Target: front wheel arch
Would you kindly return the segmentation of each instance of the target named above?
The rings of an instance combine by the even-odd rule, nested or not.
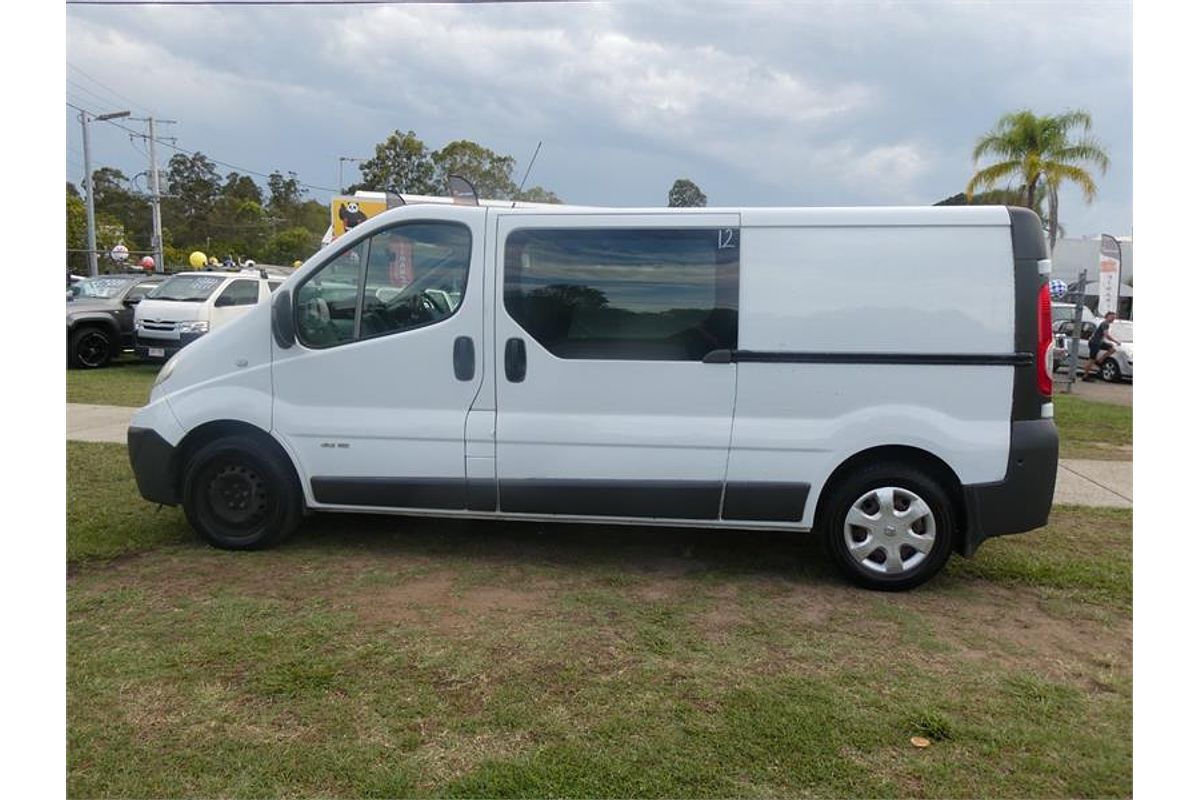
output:
[[[290,456],[275,438],[258,426],[238,420],[216,420],[201,425],[189,432],[179,443],[172,466],[174,483],[178,497],[182,497],[184,477],[191,459],[199,450],[212,441],[229,436],[244,435],[256,440],[264,447],[272,451],[289,469],[297,488],[301,487],[299,474]]]

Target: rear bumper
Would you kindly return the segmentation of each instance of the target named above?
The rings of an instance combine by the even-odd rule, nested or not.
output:
[[[147,500],[166,505],[175,505],[179,503],[175,453],[176,449],[151,428],[129,427],[127,434],[127,439],[130,461],[140,493]]]
[[[963,486],[966,511],[966,527],[960,549],[965,556],[971,556],[984,540],[996,536],[1033,530],[1046,524],[1053,500],[1058,462],[1058,434],[1053,418],[1012,422],[1008,463],[1005,478],[998,482]]]

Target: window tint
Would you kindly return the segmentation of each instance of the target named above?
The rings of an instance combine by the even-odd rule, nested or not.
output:
[[[441,321],[455,313],[462,302],[469,270],[471,239],[469,230],[459,223],[425,222],[399,225],[380,232],[331,261],[297,290],[297,333],[304,345],[322,347],[409,330]]]
[[[507,238],[505,252],[505,306],[510,316],[544,347],[558,357],[639,360],[699,360],[712,350],[736,349],[737,315],[737,287],[740,238],[738,229],[548,229],[515,231]]]
[[[227,306],[255,305],[258,301],[258,280],[235,280],[224,289],[218,299],[221,305]]]
[[[269,281],[268,284],[269,291],[273,294],[280,285],[281,285],[282,281]]]

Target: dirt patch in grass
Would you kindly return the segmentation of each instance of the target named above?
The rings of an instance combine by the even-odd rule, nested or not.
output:
[[[559,795],[1100,796],[1130,792],[1131,624],[1122,570],[1129,557],[1129,512],[1056,510],[1047,532],[999,539],[918,590],[902,594],[863,592],[838,578],[813,538],[752,534],[493,524],[409,523],[354,517],[312,521],[295,541],[262,553],[224,553],[193,542],[77,569],[68,586],[71,795]],[[909,736],[937,734],[929,751],[910,750]]]

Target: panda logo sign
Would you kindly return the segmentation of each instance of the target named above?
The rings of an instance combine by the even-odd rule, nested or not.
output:
[[[334,239],[351,230],[372,217],[386,210],[386,200],[382,199],[378,200],[352,196],[342,196],[334,198],[331,208],[332,213],[331,226]]]
[[[366,221],[367,217],[362,211],[358,203],[354,201],[351,201],[342,206],[339,210],[339,215],[343,223],[344,227],[348,230],[353,228],[362,222]]]

